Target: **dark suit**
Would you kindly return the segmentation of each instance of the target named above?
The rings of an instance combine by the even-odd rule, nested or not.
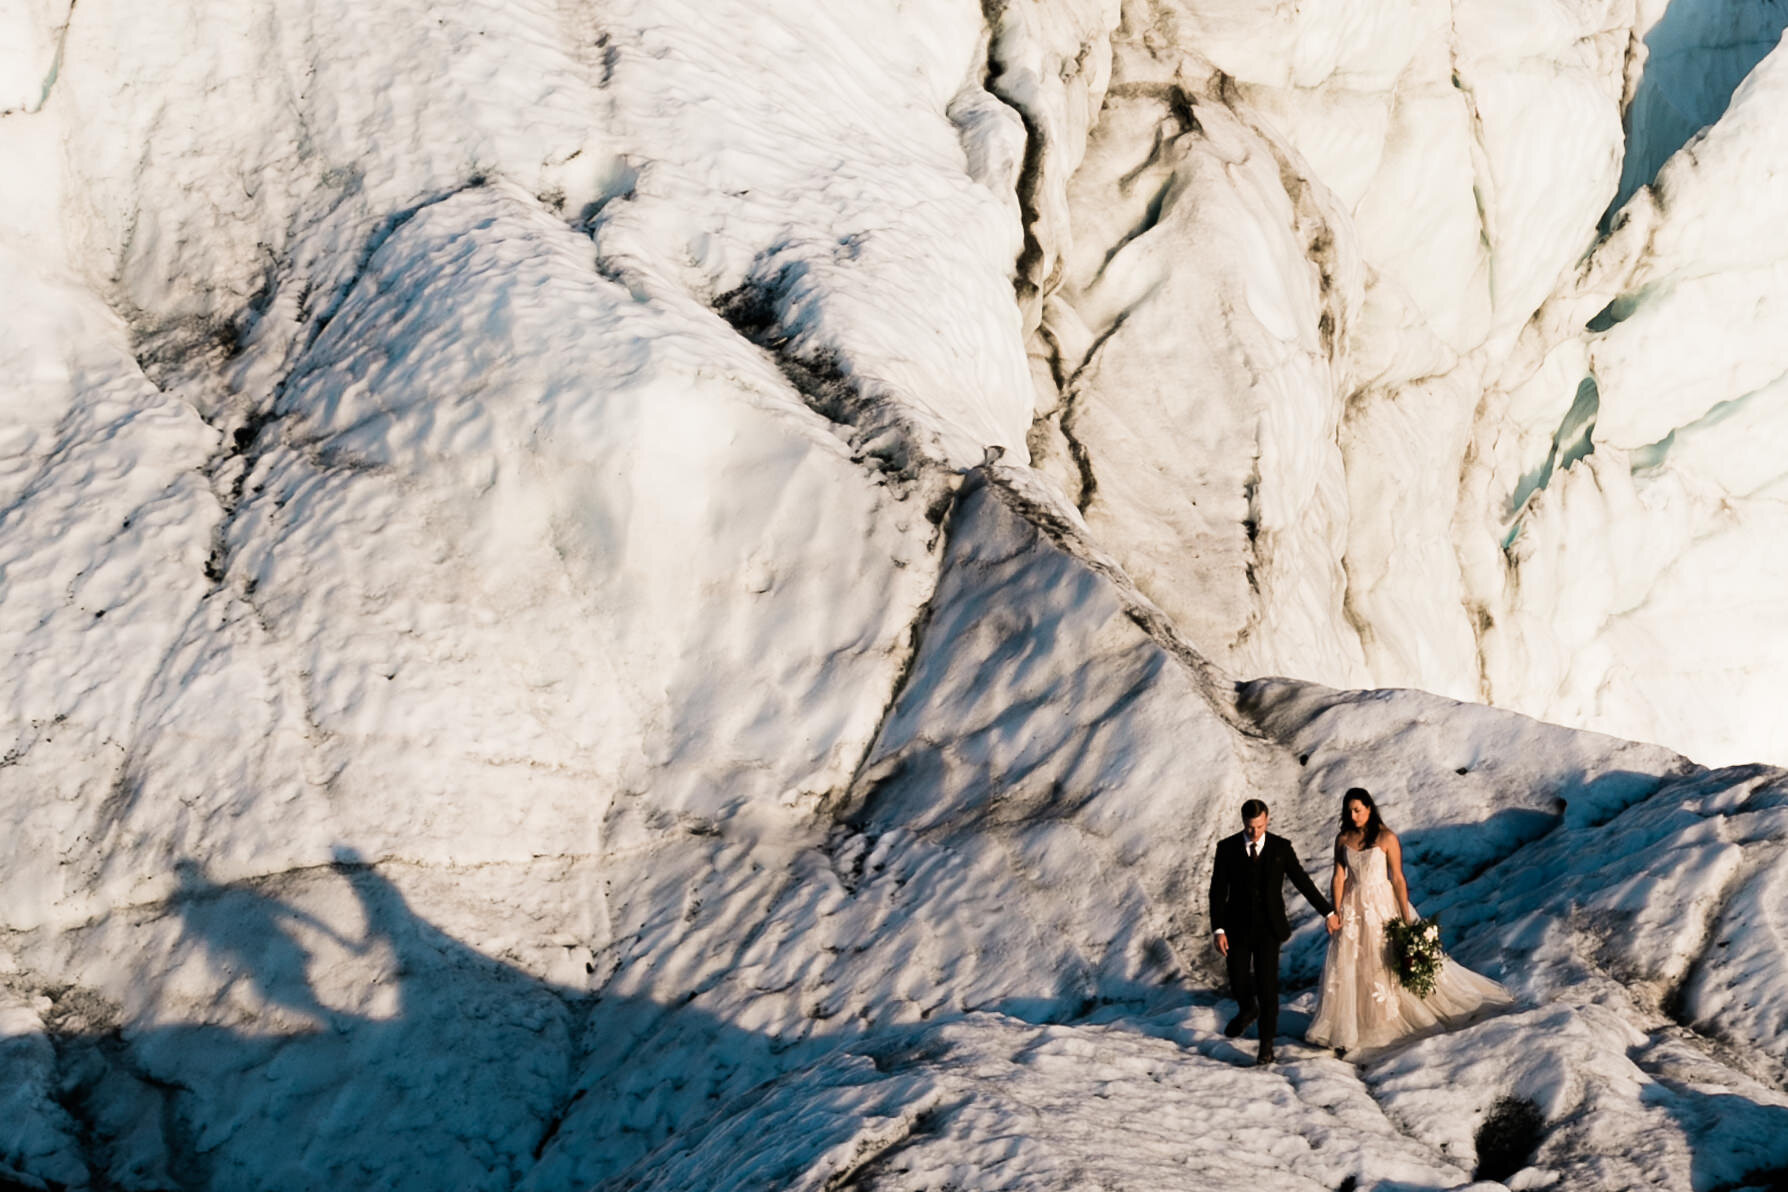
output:
[[[1262,839],[1258,860],[1249,859],[1244,833],[1239,832],[1218,842],[1209,897],[1214,929],[1222,929],[1228,938],[1228,976],[1242,1016],[1259,1015],[1261,1041],[1270,1041],[1276,1033],[1278,1005],[1278,968],[1280,947],[1291,933],[1283,897],[1283,882],[1288,878],[1324,918],[1334,910],[1302,867],[1289,840],[1268,832]]]

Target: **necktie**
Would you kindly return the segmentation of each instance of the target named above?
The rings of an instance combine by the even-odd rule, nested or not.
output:
[[[1258,846],[1257,842],[1250,842],[1248,848],[1250,860],[1253,861],[1258,859]]]

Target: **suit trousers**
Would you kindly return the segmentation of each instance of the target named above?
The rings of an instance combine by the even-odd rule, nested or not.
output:
[[[1227,957],[1228,975],[1240,1014],[1258,1014],[1259,1038],[1267,1042],[1275,1037],[1278,1017],[1279,959],[1281,944],[1269,931],[1261,931],[1244,941],[1231,939]]]

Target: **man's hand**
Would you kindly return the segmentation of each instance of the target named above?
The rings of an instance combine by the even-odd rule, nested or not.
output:
[[[1215,933],[1215,944],[1219,952],[1226,957],[1229,950],[1229,945],[1226,933],[1222,932]]]
[[[1337,913],[1332,912],[1327,916],[1326,923],[1328,932],[1332,935],[1340,929],[1341,922]]]

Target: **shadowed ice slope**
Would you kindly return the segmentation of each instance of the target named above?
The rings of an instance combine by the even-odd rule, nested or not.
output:
[[[1232,690],[1161,629],[1157,614],[1083,546],[1073,513],[1017,471],[971,475],[947,521],[942,575],[913,665],[854,795],[821,809],[776,806],[710,823],[665,821],[621,849],[466,867],[359,858],[220,885],[196,862],[177,865],[167,900],[116,907],[88,923],[8,933],[8,1065],[18,1074],[3,1160],[22,1176],[60,1186],[282,1187],[369,1179],[384,1186],[661,1187],[1217,1187],[1243,1177],[1266,1187],[1453,1186],[1469,1181],[1478,1129],[1502,1097],[1533,1101],[1542,1115],[1534,1166],[1572,1186],[1706,1188],[1788,1162],[1780,1042],[1788,948],[1774,915],[1786,837],[1779,771],[1699,771],[1672,755],[1411,692],[1342,693],[1281,681]],[[1201,905],[1211,846],[1245,795],[1263,794],[1313,870],[1322,870],[1338,790],[1367,782],[1407,837],[1416,902],[1445,916],[1459,958],[1511,984],[1516,1010],[1356,1068],[1293,1042],[1270,1073],[1217,1031],[1223,1016]],[[1301,907],[1290,968],[1306,980],[1319,929]],[[1300,1029],[1310,996],[1295,990],[1288,1028]]]

